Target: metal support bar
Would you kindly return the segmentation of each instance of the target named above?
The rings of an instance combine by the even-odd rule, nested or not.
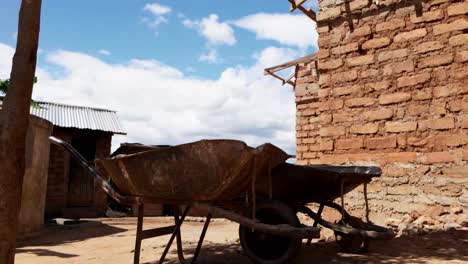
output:
[[[187,206],[184,211],[181,218],[179,220],[178,217],[178,213],[175,213],[176,225],[176,226],[164,250],[159,262],[161,264],[163,263],[170,248],[176,236],[179,235],[180,237],[180,229],[190,208],[190,206]],[[177,209],[176,212],[178,212]]]
[[[204,225],[203,229],[198,242],[197,247],[194,253],[194,255],[191,261],[190,262],[191,264],[195,263],[199,255],[206,233],[210,223],[212,216],[213,215],[209,214],[208,215]],[[186,264],[187,262],[184,256],[183,251],[182,238],[180,230],[179,230],[176,237],[177,238],[176,242],[177,246],[177,252],[180,264]],[[175,220],[176,222],[180,221],[179,218],[178,214],[179,213],[175,214]]]
[[[350,235],[376,239],[390,239],[394,237],[394,232],[390,229],[389,229],[372,224],[360,222],[361,227],[357,228],[350,226],[342,224],[332,223],[325,220],[320,217],[314,212],[309,208],[303,205],[299,210],[313,219],[318,221],[321,226],[328,228],[332,230]],[[336,207],[331,207],[335,209],[340,207],[338,205],[334,204],[336,205]],[[326,203],[326,207],[332,205],[333,203],[327,204]]]
[[[368,182],[364,183],[364,188],[363,193],[364,191],[365,208],[365,213],[366,221],[369,223],[370,222],[369,217],[369,208],[367,192],[367,183]]]
[[[225,218],[234,222],[236,222],[243,226],[253,229],[257,231],[279,236],[284,237],[301,238],[299,239],[308,238],[316,238],[320,237],[320,233],[318,228],[314,227],[295,227],[285,224],[276,225],[268,224],[263,223],[257,220],[253,220],[249,217],[244,216],[223,208],[209,205],[202,203],[194,202],[193,206],[209,213],[216,216]]]
[[[85,169],[87,173],[89,173],[99,181],[104,192],[110,196],[115,200],[121,204],[128,205],[140,205],[144,202],[142,197],[125,195],[115,190],[106,179],[103,175],[101,175],[97,169],[89,165],[87,160],[74,148],[68,143],[58,138],[51,136],[48,140],[53,144],[61,147],[70,153],[73,158]]]
[[[172,226],[171,226],[156,228],[147,230],[143,230],[141,234],[141,238],[142,240],[150,238],[162,236],[172,234],[176,226],[174,225]]]
[[[345,182],[343,178],[341,181],[340,192],[341,190],[340,196],[341,194],[341,208],[342,220],[345,219],[345,215],[344,202],[344,182]]]
[[[205,222],[200,238],[193,258],[192,263],[195,263],[199,255],[204,239],[210,223],[211,221],[212,216],[213,215],[209,214],[208,215]]]
[[[180,229],[177,233],[176,240],[177,252],[179,260],[180,263],[183,264],[187,263],[184,257],[183,253],[183,249],[181,232]],[[179,217],[179,210],[177,209],[175,210],[174,219],[175,223],[178,224],[181,220]]]
[[[134,252],[134,264],[139,264],[141,247],[142,235],[143,226],[144,206],[143,204],[142,204],[138,206],[138,217],[137,228],[135,245]]]
[[[318,210],[317,215],[318,218],[322,218],[321,217],[325,204],[323,203],[321,203]],[[317,219],[314,219],[313,227],[317,227],[319,223]],[[312,241],[313,240],[309,238],[306,244],[308,246],[310,246]]]

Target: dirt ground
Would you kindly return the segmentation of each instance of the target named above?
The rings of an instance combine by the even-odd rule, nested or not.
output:
[[[107,218],[103,219],[94,219],[80,227],[50,226],[40,233],[28,238],[20,239],[17,250],[16,263],[21,264],[67,264],[82,263],[91,264],[98,263],[127,264],[132,263],[136,223],[136,218]],[[453,231],[433,233],[422,236],[396,238],[391,241],[374,241],[370,247],[370,252],[365,255],[356,255],[340,253],[337,245],[333,242],[325,242],[315,243],[309,247],[304,245],[298,258],[294,263],[302,264],[321,263],[396,263],[403,264],[410,263],[414,264],[425,263],[468,263],[468,230],[453,230]],[[221,220],[215,220],[211,223],[198,263],[214,264],[229,263],[250,263],[247,257],[243,254],[238,241],[237,224]],[[144,240],[142,247],[141,263],[151,264],[157,262],[167,240],[168,236]],[[195,247],[203,224],[196,222],[184,223],[183,232],[185,251],[189,258]],[[145,218],[144,229],[153,228],[172,224],[171,218]],[[165,263],[178,263],[174,245]]]

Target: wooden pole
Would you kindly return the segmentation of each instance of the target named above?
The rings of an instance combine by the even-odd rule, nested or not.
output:
[[[0,114],[0,263],[9,264],[14,263],[19,209],[20,209],[22,186],[25,169],[25,163],[26,135],[29,122],[30,105],[36,67],[40,25],[41,0],[22,0],[19,15],[18,31],[16,51],[13,60],[9,89],[5,97]]]

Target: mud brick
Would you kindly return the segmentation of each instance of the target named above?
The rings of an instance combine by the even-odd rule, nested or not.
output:
[[[363,49],[365,50],[374,49],[385,47],[389,45],[391,41],[388,37],[380,37],[382,38],[377,38],[369,40],[363,43],[362,48]]]
[[[348,44],[347,45],[343,45],[338,47],[332,48],[331,52],[335,55],[339,55],[349,53],[355,51],[357,51],[359,48],[359,44],[356,42]]]
[[[337,83],[354,81],[355,80],[358,78],[358,75],[356,70],[350,70],[352,71],[347,71],[334,74],[333,77],[333,82]]]
[[[467,18],[461,18],[449,23],[434,25],[433,30],[434,35],[438,35],[454,31],[459,31],[464,30],[468,28],[468,20],[465,19]]]
[[[418,23],[435,21],[440,20],[444,18],[444,14],[443,10],[437,10],[429,12],[424,12],[422,16],[417,16],[419,15],[413,14],[410,17],[411,24],[412,23]]]
[[[416,54],[426,53],[432,51],[439,50],[445,47],[440,41],[428,41],[414,46],[413,52]]]
[[[387,137],[371,138],[367,139],[366,143],[366,147],[370,149],[381,149],[396,148],[397,146],[397,140],[396,136],[389,136]]]
[[[408,101],[412,99],[411,93],[407,92],[406,93],[400,92],[397,93],[380,95],[382,96],[379,97],[379,103],[382,105],[386,105],[399,103]]]
[[[449,64],[453,62],[453,55],[451,54],[439,54],[441,55],[436,55],[421,59],[419,62],[419,68],[433,67],[438,66],[445,65]]]
[[[431,76],[430,75],[429,73],[421,73],[423,74],[418,74],[414,75],[401,77],[397,79],[397,86],[400,87],[404,87],[416,85],[424,83],[429,80]]]
[[[417,122],[386,122],[385,127],[385,131],[388,132],[392,133],[407,132],[415,131],[417,128]]]
[[[322,70],[329,70],[336,69],[342,66],[343,64],[343,60],[341,59],[333,59],[331,60],[327,60],[324,62],[320,62],[318,65],[319,69]]]
[[[432,99],[432,88],[425,88],[427,89],[416,90],[412,92],[412,96],[413,100],[418,101],[427,100]]]
[[[376,27],[376,32],[379,32],[389,30],[393,30],[406,27],[405,26],[405,21],[402,19],[392,19],[385,22],[377,24]]]
[[[447,9],[448,16],[452,16],[463,15],[467,13],[468,13],[468,2],[463,2],[465,3],[459,3],[450,5]]]
[[[345,127],[341,126],[334,126],[332,127],[322,127],[320,130],[320,136],[325,137],[332,137],[345,135],[346,131],[345,132]]]
[[[374,134],[378,132],[378,123],[367,123],[369,124],[359,125],[355,125],[351,126],[350,131],[353,134]]]
[[[357,107],[369,106],[374,105],[376,100],[373,98],[369,98],[365,97],[363,98],[354,98],[345,100],[345,105],[350,108]]]
[[[379,91],[387,89],[391,86],[391,81],[382,81],[380,82],[367,83],[365,86],[365,87],[372,90]]]
[[[341,8],[339,7],[335,7],[333,8],[327,8],[320,10],[317,15],[317,21],[320,21],[332,19],[338,17],[341,13]]]
[[[458,93],[463,89],[463,83],[453,83],[451,84],[446,84],[448,85],[434,87],[433,91],[434,95],[435,98],[439,98],[452,96],[457,94]]]
[[[397,34],[394,38],[394,42],[398,43],[402,42],[413,41],[417,39],[421,38],[427,35],[427,30],[424,28],[420,28],[422,29],[417,29],[410,31]]]
[[[414,70],[414,65],[413,60],[404,60],[406,61],[392,63],[390,64],[385,65],[383,72],[384,76],[392,75],[397,74],[404,72],[413,72]]]
[[[455,128],[455,123],[453,118],[451,117],[446,117],[448,118],[433,119],[429,124],[430,128],[436,130],[444,130],[451,129]]]
[[[448,152],[433,152],[431,153],[427,153],[423,155],[419,158],[420,162],[424,164],[446,163],[450,163],[456,161],[456,156]]]
[[[364,118],[369,121],[385,120],[393,117],[393,110],[391,109],[379,109],[381,110],[368,111],[363,113]]]
[[[330,93],[334,96],[341,96],[346,95],[353,94],[357,93],[361,91],[361,87],[358,85],[353,85],[351,86],[339,87],[332,89],[334,90]]]
[[[452,46],[460,46],[467,45],[468,43],[468,34],[460,34],[458,35],[452,36],[449,40],[449,44]]]
[[[366,65],[374,63],[374,55],[372,54],[368,55],[366,55],[362,56],[354,57],[347,59],[347,65],[351,67],[356,66]]]
[[[468,51],[458,51],[455,56],[455,61],[460,63],[468,61]]]
[[[409,53],[408,51],[409,50],[405,48],[403,49],[393,50],[380,52],[378,55],[378,61],[381,62],[387,61],[389,60],[407,57]]]
[[[335,147],[337,149],[343,150],[352,149],[358,149],[363,147],[364,146],[363,139],[361,138],[352,138],[348,139],[340,139],[336,140]]]

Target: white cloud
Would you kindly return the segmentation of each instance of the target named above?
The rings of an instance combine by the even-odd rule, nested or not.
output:
[[[206,62],[213,64],[217,63],[219,62],[218,57],[217,51],[215,49],[211,49],[205,54],[200,55],[199,60],[199,61]]]
[[[214,45],[227,45],[231,46],[236,43],[236,39],[234,35],[234,31],[231,26],[227,23],[218,21],[219,17],[215,14],[211,14],[207,17],[203,18],[200,20],[196,20],[184,19],[182,22],[185,27],[196,29],[199,33],[199,34],[206,38],[209,44]]]
[[[317,43],[318,35],[316,31],[316,24],[314,22],[304,15],[282,14],[258,13],[241,18],[231,23],[237,26],[255,33],[258,39],[273,40],[285,45],[293,46],[302,48],[313,47],[317,47]]]
[[[228,138],[244,140],[251,145],[258,145],[267,142],[271,142],[293,153],[295,145],[295,112],[294,95],[291,89],[281,86],[280,82],[268,76],[262,76],[264,68],[296,58],[301,55],[294,50],[286,48],[269,47],[258,53],[254,64],[249,66],[238,66],[226,68],[218,78],[213,80],[186,76],[180,70],[153,60],[131,60],[122,64],[111,64],[103,61],[96,57],[81,53],[61,50],[46,53],[46,64],[39,65],[37,74],[39,81],[34,89],[34,99],[107,108],[117,110],[128,136],[115,138],[114,145],[121,141],[138,142],[152,144],[178,144],[206,138]],[[9,72],[13,48],[0,44],[0,76],[4,76],[4,71]],[[61,74],[47,71],[45,69],[60,69]]]
[[[158,34],[157,30],[160,25],[163,24],[167,24],[168,20],[166,16],[167,15],[172,11],[170,7],[166,6],[156,3],[152,3],[150,4],[146,4],[143,9],[143,10],[148,12],[152,14],[152,17],[143,17],[141,20],[151,28],[154,29],[156,34]]]
[[[147,11],[151,12],[152,14],[156,16],[163,15],[167,14],[171,12],[171,8],[167,6],[162,5],[157,3],[150,3],[152,4],[147,4],[144,6],[144,10]]]
[[[0,43],[0,80],[4,80],[9,78],[10,76],[12,60],[15,50],[11,47],[7,45]]]
[[[110,56],[111,54],[112,53],[107,50],[103,49],[102,49],[98,51],[99,53],[99,54],[107,56]]]

